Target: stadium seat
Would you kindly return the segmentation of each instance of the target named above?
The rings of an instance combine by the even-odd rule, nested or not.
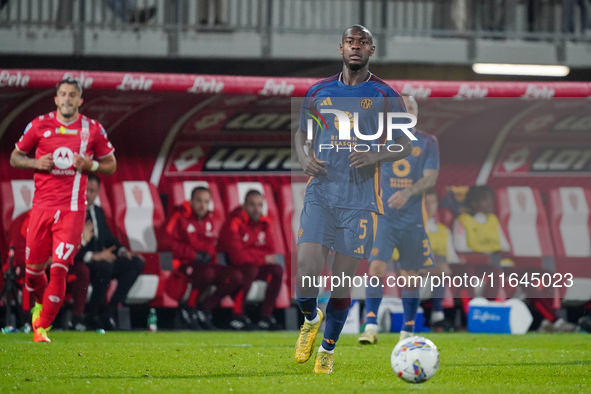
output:
[[[297,239],[297,235],[299,228],[299,224],[302,208],[303,210],[303,202],[306,186],[306,182],[294,182],[282,185],[279,194],[279,199],[281,210],[281,221],[283,228],[284,236],[287,248],[290,249],[295,246]]]
[[[153,253],[158,251],[158,239],[161,235],[162,228],[165,220],[162,204],[156,188],[150,183],[143,181],[126,181],[113,185],[113,196],[115,208],[115,215],[116,235],[124,245],[128,246],[130,250],[137,252],[148,253]]]
[[[107,223],[111,229],[116,228],[113,214],[113,210],[109,199],[107,195],[106,186],[102,183],[99,192],[99,193],[95,199],[94,204],[101,207],[104,211]]]
[[[528,187],[508,187],[496,189],[496,202],[498,215],[501,226],[511,246],[511,254],[516,266],[543,268],[552,272],[556,271],[552,241],[547,217],[539,190]]]
[[[259,191],[264,196],[265,200],[263,207],[263,215],[268,216],[272,224],[272,231],[276,245],[276,253],[286,256],[287,252],[281,230],[281,226],[280,217],[270,185],[259,182],[238,182],[226,185],[226,200],[228,204],[228,211],[231,211],[243,203],[247,192],[253,189]],[[276,308],[286,308],[290,306],[290,295],[287,278],[290,274],[290,267],[286,264],[283,283],[276,304]],[[266,283],[262,281],[255,281],[252,286],[247,297],[247,301],[256,302],[262,301],[262,297]]]
[[[548,194],[548,205],[552,232],[556,253],[556,261],[557,271],[563,274],[571,273],[574,277],[574,285],[566,290],[564,297],[564,303],[585,303],[591,298],[591,190],[580,187],[563,187],[550,190]]]
[[[182,206],[184,202],[189,201],[191,197],[191,193],[195,187],[201,186],[208,187],[211,192],[211,201],[208,209],[213,213],[213,222],[215,235],[218,235],[225,219],[225,211],[217,184],[213,182],[201,181],[186,181],[184,182],[177,182],[172,185],[172,204],[168,204],[171,206],[171,211],[175,208]]]
[[[287,262],[286,266],[290,267],[290,271],[288,284],[293,296],[295,294],[294,290],[295,270],[291,269],[292,265],[296,260],[296,252],[297,236],[299,229],[299,224],[302,208],[303,210],[303,200],[306,186],[306,182],[292,182],[281,186],[279,194],[279,203],[281,211],[281,221],[287,252]]]
[[[156,188],[150,183],[143,181],[126,181],[113,185],[112,191],[114,206],[116,235],[122,243],[131,250],[142,254],[145,259],[145,268],[130,291],[127,301],[131,303],[144,303],[152,297],[153,302],[160,306],[164,296],[163,287],[165,280],[165,273],[162,272],[160,264],[159,247],[159,239],[161,239],[165,220],[162,204]]]
[[[2,182],[0,187],[1,189],[1,201],[2,227],[4,231],[3,236],[5,240],[9,240],[10,236],[9,232],[15,219],[31,209],[35,190],[34,181],[32,180],[14,180]]]

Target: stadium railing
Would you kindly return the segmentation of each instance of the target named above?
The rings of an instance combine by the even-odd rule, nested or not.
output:
[[[71,31],[74,36],[74,53],[84,53],[90,44],[87,34],[155,31],[166,36],[167,54],[179,54],[179,45],[185,45],[182,37],[186,32],[197,31],[255,33],[261,54],[273,56],[273,39],[279,35],[291,34],[297,36],[340,34],[345,26],[360,23],[370,27],[376,37],[383,40],[402,37],[419,37],[466,40],[469,51],[474,58],[475,40],[548,41],[555,49],[558,57],[564,56],[565,43],[569,41],[588,41],[591,36],[591,22],[586,22],[577,1],[534,2],[528,8],[528,2],[515,0],[501,2],[490,0],[477,1],[399,0],[204,0],[136,0],[136,10],[153,8],[157,12],[148,21],[129,13],[122,19],[108,4],[107,0],[9,0],[0,11],[0,30],[15,27],[34,28],[52,28]],[[229,52],[227,56],[240,56]]]

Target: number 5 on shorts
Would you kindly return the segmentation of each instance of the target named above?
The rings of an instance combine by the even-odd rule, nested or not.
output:
[[[429,241],[428,239],[423,239],[422,244],[423,242],[423,247],[425,250],[423,254],[425,255],[423,256],[428,256],[432,253],[431,252]]]
[[[367,224],[368,220],[366,219],[361,219],[360,222],[360,226],[363,230],[363,232],[359,237],[359,239],[363,239],[366,237],[367,233]]]
[[[74,245],[67,243],[61,242],[58,246],[55,251],[56,256],[61,260],[67,260],[68,258],[72,253],[74,249]],[[64,254],[64,249],[66,249],[65,253]]]

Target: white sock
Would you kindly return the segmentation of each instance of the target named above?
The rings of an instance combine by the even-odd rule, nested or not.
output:
[[[431,324],[436,323],[444,320],[444,312],[442,311],[433,311],[431,315]]]
[[[327,350],[321,345],[318,350],[320,352],[325,352],[331,354],[335,353],[334,352],[334,348],[333,350]]]
[[[365,331],[373,331],[377,332],[378,328],[377,324],[366,324],[365,329]]]
[[[318,313],[317,313],[316,317],[312,320],[309,320],[306,315],[305,320],[310,323],[315,324],[319,322],[320,321],[320,317]]]

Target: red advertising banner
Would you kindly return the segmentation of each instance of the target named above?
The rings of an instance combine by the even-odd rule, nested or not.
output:
[[[179,74],[110,72],[64,70],[24,69],[0,69],[0,88],[10,87],[19,88],[52,88],[61,80],[67,77],[79,79],[84,89],[100,89],[124,91],[162,91],[233,95],[288,96],[303,97],[308,89],[318,79],[286,77],[255,77]],[[472,99],[490,97],[519,97],[535,99],[546,99],[556,97],[591,97],[591,83],[587,82],[491,82],[425,81],[408,81],[388,80],[389,84],[400,92],[414,96],[419,99],[431,97],[451,97],[461,99]]]

